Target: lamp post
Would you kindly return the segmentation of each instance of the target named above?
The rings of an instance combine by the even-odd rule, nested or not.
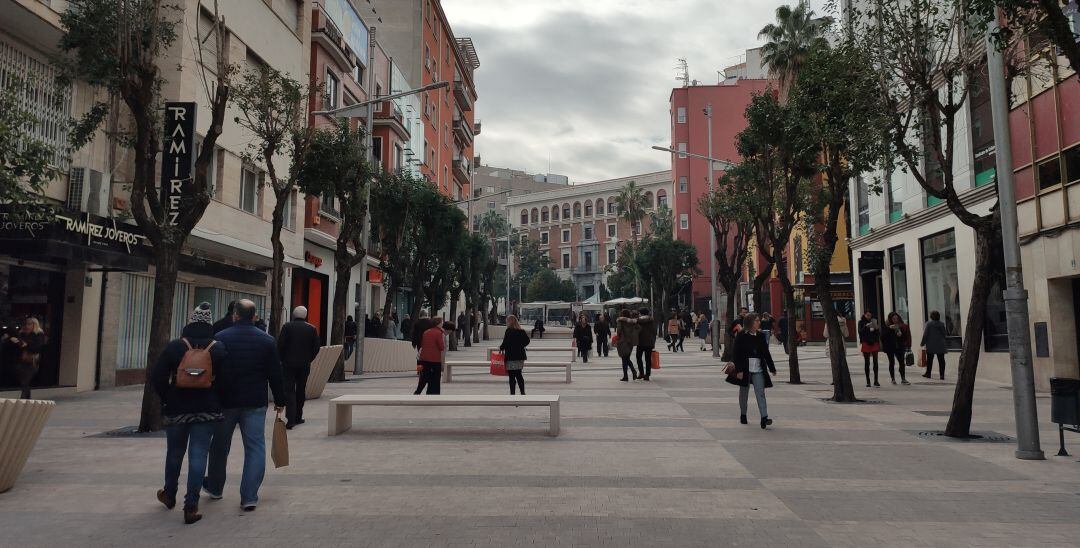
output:
[[[713,320],[711,330],[713,342],[712,349],[713,357],[720,358],[719,342],[721,329],[719,319],[719,310],[717,304],[716,268],[715,263],[715,228],[710,224],[709,254],[710,276],[710,307]],[[708,156],[675,150],[669,147],[653,146],[652,149],[685,156],[702,159],[708,161],[708,189],[711,196],[714,190],[714,165],[718,163],[729,169],[737,165],[732,162],[715,158]],[[711,104],[707,104],[704,110],[708,128],[708,143],[709,153],[712,154],[712,117]]]

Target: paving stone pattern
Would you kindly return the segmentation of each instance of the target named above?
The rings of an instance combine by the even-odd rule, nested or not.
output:
[[[738,424],[737,389],[726,383],[708,352],[666,353],[651,382],[620,382],[617,358],[592,358],[588,365],[575,364],[574,383],[563,385],[560,371],[526,372],[529,393],[562,395],[562,435],[548,438],[546,408],[356,408],[353,429],[333,439],[326,436],[326,398],[344,394],[410,393],[416,379],[406,375],[370,375],[328,386],[324,399],[308,402],[307,423],[290,432],[291,466],[268,470],[257,512],[240,512],[237,492],[243,445],[236,439],[224,501],[202,500],[203,522],[184,527],[179,510],[167,511],[153,498],[162,481],[164,438],[92,437],[136,422],[140,398],[139,389],[122,389],[62,397],[16,488],[0,497],[0,546],[496,546],[1076,546],[1080,540],[1080,464],[1075,457],[1054,457],[1057,430],[1049,423],[1048,399],[1039,398],[1046,462],[1017,461],[1012,443],[967,443],[918,437],[920,431],[943,429],[952,393],[949,381],[856,390],[859,396],[884,402],[879,405],[839,405],[823,402],[830,379],[822,348],[800,348],[805,386],[787,385],[785,362],[767,398],[775,426],[761,431],[752,397],[748,425]],[[1014,435],[1011,393],[992,383],[980,383],[976,392],[973,430]],[[463,370],[443,393],[483,394],[508,392],[505,379]],[[456,353],[455,358],[482,358],[483,348]],[[537,341],[551,347],[567,341]],[[1080,454],[1080,436],[1070,438]]]

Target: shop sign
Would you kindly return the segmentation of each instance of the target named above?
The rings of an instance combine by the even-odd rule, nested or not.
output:
[[[383,277],[383,271],[376,269],[369,269],[367,272],[367,281],[373,284],[382,283]]]
[[[309,251],[305,251],[304,260],[317,268],[321,267],[323,263],[323,259],[313,254]]]
[[[52,212],[13,212],[6,209],[0,209],[0,239],[25,240],[51,239],[92,248],[104,249],[132,254],[138,251],[145,243],[146,239],[139,231],[137,226],[124,223],[118,223],[115,218],[105,218],[85,212],[60,211]]]
[[[184,199],[190,200],[194,191],[192,175],[196,104],[192,102],[166,102],[165,109],[164,132],[165,137],[162,149],[161,179],[160,183],[161,201],[166,212],[167,222],[173,225],[177,224]]]

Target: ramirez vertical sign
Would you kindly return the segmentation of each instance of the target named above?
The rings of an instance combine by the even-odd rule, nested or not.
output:
[[[164,135],[160,186],[162,203],[166,212],[167,222],[173,225],[177,224],[183,202],[190,199],[194,191],[193,174],[193,155],[196,106],[195,102],[167,102],[165,106]]]

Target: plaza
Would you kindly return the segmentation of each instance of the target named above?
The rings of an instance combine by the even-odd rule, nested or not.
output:
[[[528,393],[561,396],[562,435],[548,437],[546,408],[357,408],[352,430],[334,438],[326,435],[326,400],[341,394],[408,394],[415,385],[413,375],[368,374],[328,386],[321,399],[308,402],[307,423],[290,431],[291,466],[268,470],[256,512],[241,512],[237,493],[242,450],[236,440],[224,500],[202,500],[203,521],[185,528],[179,510],[167,511],[153,498],[162,481],[164,437],[97,436],[136,422],[141,392],[133,388],[62,396],[17,485],[0,497],[0,546],[182,545],[187,546],[665,546],[1074,546],[1080,535],[1080,468],[1075,457],[1056,457],[1056,429],[1049,421],[1049,397],[1038,395],[1045,462],[1014,459],[1012,394],[1006,385],[980,381],[976,391],[973,429],[989,439],[966,442],[919,434],[944,429],[956,371],[950,368],[945,382],[910,375],[912,386],[889,385],[856,391],[867,403],[839,405],[823,401],[831,393],[824,347],[800,347],[804,385],[788,385],[784,353],[774,344],[779,373],[767,399],[775,425],[762,431],[752,400],[748,425],[738,424],[737,389],[728,384],[708,352],[663,353],[663,365],[650,382],[620,382],[615,356],[576,363],[572,384],[565,384],[561,370],[526,373]],[[506,394],[504,378],[462,370],[443,394]],[[481,359],[485,344],[454,353],[453,359]],[[861,378],[861,355],[848,355],[855,381]],[[537,346],[565,345],[569,341],[543,340]],[[1080,436],[1066,440],[1080,454]]]

